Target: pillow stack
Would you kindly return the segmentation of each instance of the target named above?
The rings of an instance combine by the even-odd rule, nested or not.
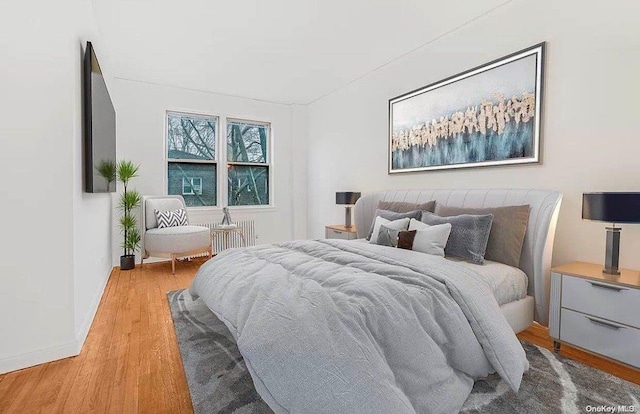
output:
[[[429,226],[420,222],[421,217],[425,213],[434,211],[435,201],[424,203],[390,202],[380,201],[376,213],[376,217],[370,229],[368,238],[371,243],[387,246],[419,251],[430,254],[444,256],[444,248],[451,229],[451,225],[441,226]]]
[[[404,218],[415,219],[419,220],[422,215],[422,211],[426,211],[433,212],[435,207],[435,201],[431,201],[421,204],[415,203],[388,201],[379,201],[375,215],[375,219],[369,231],[367,238],[371,243],[376,243],[379,230],[381,225],[387,222]],[[386,221],[378,221],[379,218],[385,219]]]
[[[439,256],[454,256],[482,265],[485,259],[502,263],[518,268],[526,233],[530,209],[528,205],[487,208],[469,208],[441,206],[433,201],[421,204],[414,203],[381,201],[378,205],[374,221],[370,229],[368,239],[370,243],[412,250]]]
[[[401,218],[397,220],[390,221],[380,217],[378,217],[377,221],[379,225],[377,233],[375,231],[370,242],[386,246],[397,247],[398,236],[400,232],[407,230],[410,220],[409,218]]]
[[[444,257],[445,253],[445,246],[452,228],[452,225],[448,223],[431,226],[423,223],[415,218],[410,218],[406,217],[391,221],[378,216],[370,242],[380,245],[400,248],[422,252],[428,254]],[[425,214],[431,214],[426,211]]]

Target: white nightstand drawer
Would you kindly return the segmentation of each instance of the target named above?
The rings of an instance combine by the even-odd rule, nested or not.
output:
[[[342,239],[349,240],[350,238],[351,233],[345,231],[335,230],[337,229],[326,228],[325,235],[326,238],[331,239]]]
[[[560,340],[623,362],[636,367],[640,367],[640,330],[563,308],[561,314],[561,335]]]
[[[562,282],[562,307],[589,314],[624,324],[640,328],[640,290],[620,285],[609,284],[604,282],[588,279],[564,275]]]

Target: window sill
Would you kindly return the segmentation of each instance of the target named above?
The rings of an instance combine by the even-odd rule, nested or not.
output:
[[[277,209],[275,205],[267,205],[263,206],[232,206],[228,207],[230,212],[233,213],[235,212],[239,214],[250,213],[266,213],[275,212]],[[222,214],[223,208],[217,206],[215,207],[187,207],[187,211],[193,213],[197,214],[218,213]]]

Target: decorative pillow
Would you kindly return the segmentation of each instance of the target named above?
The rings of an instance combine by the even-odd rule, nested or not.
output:
[[[404,218],[393,221],[390,221],[380,217],[376,218],[376,226],[379,222],[378,231],[371,238],[370,243],[378,244],[388,246],[395,247],[397,244],[398,231],[407,230],[409,223],[409,218]]]
[[[390,221],[397,220],[403,218],[414,218],[419,220],[422,215],[422,210],[417,210],[401,213],[399,213],[387,210],[383,210],[377,209],[375,215],[376,219],[372,224],[370,230],[368,234],[367,239],[371,241],[374,234],[377,235],[379,230],[375,228],[377,222],[377,218],[380,217],[386,220]],[[372,242],[375,243],[375,241]]]
[[[450,223],[452,226],[449,238],[444,249],[446,254],[451,256],[455,256],[469,260],[477,264],[483,264],[489,235],[493,219],[493,214],[481,215],[470,215],[466,214],[455,216],[445,217],[441,217],[433,213],[424,212],[421,221],[426,224],[434,225]]]
[[[379,201],[377,209],[381,210],[386,210],[395,212],[400,213],[404,213],[417,210],[433,212],[436,204],[435,200],[433,200],[428,202],[420,204],[416,203],[403,202],[395,201]]]
[[[164,211],[162,212],[156,209],[154,209],[158,225],[158,228],[163,228],[179,226],[184,226],[188,225],[187,215],[185,209],[181,208],[182,209]]]
[[[417,251],[428,254],[444,257],[445,253],[445,247],[452,229],[452,225],[449,223],[431,226],[414,219],[411,219],[408,230],[416,232],[411,249]]]
[[[449,207],[438,205],[435,212],[440,216],[453,216],[463,214],[470,214],[474,215],[483,214],[493,214],[493,220],[486,249],[485,258],[494,261],[506,264],[515,267],[519,266],[522,249],[528,223],[530,209],[530,205],[511,206],[488,208],[473,208]]]
[[[397,248],[412,250],[413,245],[417,230],[408,230],[404,231],[399,231],[398,236]]]
[[[373,226],[373,230],[369,233],[371,233],[369,237],[368,238],[369,242],[373,244],[376,244],[377,240],[377,236],[382,225],[390,222],[390,220],[385,219],[379,216],[377,216],[374,221]]]

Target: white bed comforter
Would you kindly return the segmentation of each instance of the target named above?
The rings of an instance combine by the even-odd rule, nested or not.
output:
[[[525,353],[502,314],[491,292],[474,278],[470,269],[439,257],[380,246],[339,240],[290,242],[225,251],[201,267],[190,289],[194,297],[200,296],[211,310],[225,322],[235,337],[258,392],[276,413],[355,413],[382,414],[458,412],[471,391],[473,380],[495,371],[516,391],[519,387],[523,372],[529,368]]]

